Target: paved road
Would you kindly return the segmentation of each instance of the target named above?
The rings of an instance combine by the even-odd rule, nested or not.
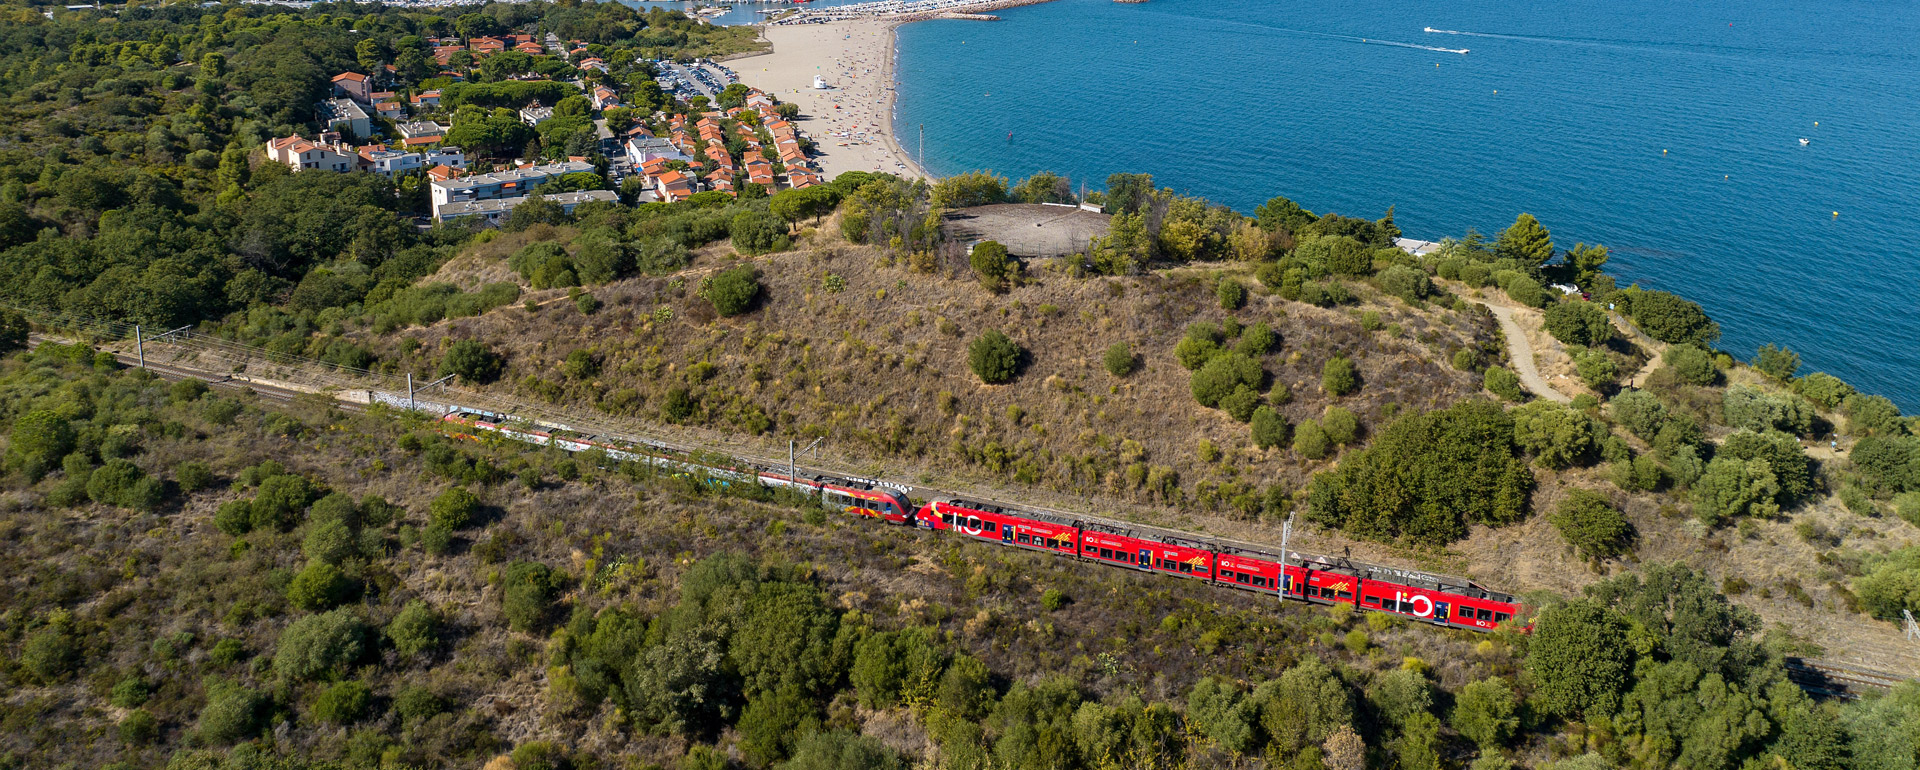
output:
[[[1524,331],[1513,318],[1514,309],[1486,302],[1485,306],[1489,308],[1497,318],[1507,342],[1509,354],[1521,383],[1535,395],[1562,403],[1568,403],[1573,399],[1551,387],[1538,371],[1530,344]]]

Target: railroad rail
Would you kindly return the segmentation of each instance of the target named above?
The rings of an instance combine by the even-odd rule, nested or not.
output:
[[[1786,657],[1785,664],[1789,679],[1809,693],[1820,696],[1852,700],[1856,700],[1865,695],[1888,692],[1906,679],[1895,675],[1838,663],[1793,657]]]

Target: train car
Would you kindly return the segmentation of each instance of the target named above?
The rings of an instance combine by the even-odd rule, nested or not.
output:
[[[987,503],[954,498],[929,502],[918,511],[917,523],[924,528],[955,532],[967,537],[1023,548],[1071,555],[1076,553],[1081,533],[1080,521],[1046,513],[1014,509]]]
[[[1283,575],[1280,555],[1273,553],[1234,546],[1221,546],[1217,552],[1215,564],[1215,581],[1223,585],[1232,588],[1277,595],[1282,591]]]
[[[1175,576],[1212,580],[1214,576],[1214,547],[1209,543],[1164,532],[1088,522],[1082,528],[1082,558]]]
[[[1381,567],[1369,567],[1359,603],[1360,608],[1396,614],[1441,625],[1479,630],[1492,630],[1514,618],[1524,614],[1524,608],[1513,596],[1487,590],[1469,581]]]
[[[757,475],[759,481],[768,486],[800,489],[808,494],[818,495],[829,508],[838,508],[849,514],[878,519],[895,524],[910,524],[913,509],[906,497],[898,491],[882,487],[870,481],[843,478],[801,471],[791,478],[786,468],[773,469],[761,468]]]
[[[1310,603],[1334,604],[1338,603],[1355,604],[1364,579],[1358,570],[1343,565],[1304,559],[1299,562],[1289,563],[1286,568],[1284,588],[1289,596],[1302,599]]]

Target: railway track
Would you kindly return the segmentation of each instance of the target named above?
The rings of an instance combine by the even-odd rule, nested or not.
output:
[[[1897,675],[1837,662],[1788,657],[1785,666],[1790,680],[1811,695],[1851,700],[1888,691],[1913,677]],[[242,374],[204,370],[174,362],[161,362],[149,357],[144,362],[134,352],[107,349],[122,364],[131,367],[141,366],[164,380],[198,379],[215,389],[249,393],[276,404],[287,405],[312,392],[256,381]],[[335,402],[335,407],[350,412],[365,412],[366,405],[346,398],[343,392],[326,392]],[[894,485],[916,498],[929,499],[944,492],[914,484]],[[32,345],[44,341],[71,344],[75,341],[55,336],[36,333],[31,336]],[[701,451],[700,447],[682,447],[672,443],[648,439],[648,443],[690,451]],[[739,457],[740,459],[774,465],[784,465],[778,458]],[[1080,516],[1045,507],[1033,506],[1033,510]],[[629,439],[620,429],[604,430],[606,434]],[[375,391],[359,390],[370,396]],[[1227,544],[1239,541],[1221,540]]]
[[[1906,679],[1899,676],[1838,663],[1789,657],[1784,662],[1790,680],[1811,694],[1827,697],[1855,700],[1867,695],[1887,692]]]

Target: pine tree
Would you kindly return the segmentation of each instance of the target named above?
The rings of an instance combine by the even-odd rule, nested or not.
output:
[[[1513,224],[1501,233],[1495,245],[1495,250],[1499,257],[1516,259],[1529,268],[1537,268],[1553,257],[1554,248],[1548,231],[1530,213],[1521,213]]]

